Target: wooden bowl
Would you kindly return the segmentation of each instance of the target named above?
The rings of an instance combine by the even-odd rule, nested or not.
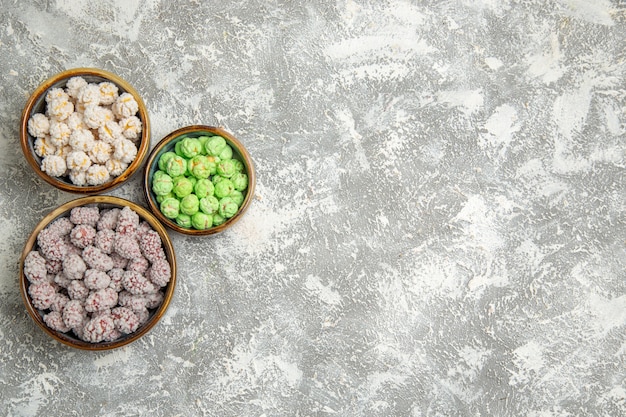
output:
[[[63,191],[76,194],[93,195],[112,190],[125,182],[135,173],[139,170],[145,160],[150,144],[150,124],[147,109],[141,97],[131,85],[117,75],[100,69],[90,68],[77,68],[61,72],[53,76],[38,86],[27,102],[21,116],[20,129],[20,139],[22,150],[29,164],[37,175],[51,185]],[[121,175],[112,178],[106,183],[99,185],[74,185],[67,176],[59,177],[53,177],[44,172],[41,167],[42,158],[35,153],[35,138],[28,133],[28,122],[32,115],[39,113],[45,113],[46,106],[45,97],[48,91],[53,88],[64,88],[70,78],[78,76],[83,78],[89,83],[97,83],[108,81],[116,85],[119,90],[119,94],[126,92],[132,95],[138,103],[139,110],[136,116],[142,121],[142,131],[137,143],[137,154],[135,158]]]
[[[237,222],[247,210],[253,198],[256,181],[255,169],[251,158],[248,152],[241,142],[228,132],[218,127],[199,125],[192,125],[175,130],[162,139],[149,154],[144,171],[144,192],[149,206],[155,216],[164,224],[173,230],[182,234],[196,236],[204,236],[222,232]],[[222,224],[203,230],[179,226],[175,221],[164,216],[160,209],[156,194],[152,191],[152,181],[154,173],[158,170],[158,160],[166,152],[174,151],[177,142],[187,137],[197,138],[201,136],[222,136],[233,150],[233,159],[237,159],[243,163],[244,171],[248,176],[248,185],[242,202],[237,213]]]
[[[20,261],[20,291],[28,313],[38,326],[46,333],[58,342],[74,348],[96,351],[112,349],[127,345],[145,335],[155,326],[165,313],[172,299],[176,284],[176,258],[173,246],[165,228],[148,210],[130,201],[115,196],[86,196],[68,202],[58,207],[45,216],[34,229],[27,241],[23,250]],[[71,210],[76,207],[94,207],[104,209],[129,207],[139,215],[140,221],[144,219],[161,238],[164,250],[171,269],[171,278],[168,284],[161,289],[165,295],[161,304],[156,309],[150,310],[149,319],[133,333],[126,335],[112,342],[90,343],[77,338],[72,331],[65,333],[53,330],[47,326],[43,319],[44,313],[33,306],[28,290],[30,283],[24,274],[24,262],[29,251],[38,249],[37,238],[38,234],[56,219],[63,217],[69,217]]]

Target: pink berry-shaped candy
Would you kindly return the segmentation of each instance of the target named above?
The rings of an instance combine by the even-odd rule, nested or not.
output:
[[[51,284],[47,282],[44,282],[39,284],[30,284],[28,288],[28,292],[31,298],[32,303],[35,308],[41,310],[45,310],[49,308],[53,301],[56,291],[55,287]]]
[[[137,272],[141,274],[145,274],[148,269],[150,265],[149,261],[145,258],[142,256],[129,260],[129,264],[128,264],[126,269],[128,270]]]
[[[117,224],[116,228],[116,232],[119,234],[135,237],[137,230],[139,226],[139,215],[135,212],[129,207],[125,206],[121,211],[119,215]]]
[[[68,296],[73,300],[84,300],[88,297],[89,293],[89,289],[84,284],[83,280],[72,280],[67,287]]]
[[[136,314],[130,309],[126,307],[116,307],[111,310],[111,315],[113,319],[116,329],[125,334],[129,334],[135,332],[139,326],[139,320]]]
[[[27,255],[24,260],[23,272],[28,281],[32,283],[41,283],[47,281],[47,276],[46,259],[42,257],[38,251],[30,251]]]
[[[102,315],[91,319],[88,321],[83,330],[84,331],[83,336],[84,340],[93,343],[98,343],[103,341],[107,335],[111,333],[115,328],[114,324],[113,319],[110,315]]]
[[[38,233],[37,240],[41,253],[45,258],[53,260],[63,260],[68,252],[67,246],[62,238],[48,229],[44,229]]]
[[[84,224],[80,224],[73,228],[70,234],[70,241],[76,246],[80,248],[84,248],[88,246],[93,244],[96,236],[96,232],[95,228],[89,225]]]
[[[51,312],[43,316],[43,321],[50,329],[64,333],[69,331],[71,329],[65,323],[63,319],[62,314],[58,311],[51,311]]]
[[[125,234],[121,234],[117,233],[116,236],[114,246],[114,251],[121,256],[127,259],[132,259],[137,258],[141,255],[141,251],[138,243],[132,236]]]
[[[100,218],[99,210],[98,207],[74,207],[70,212],[70,221],[76,225],[80,224],[84,224],[96,227],[97,223]]]
[[[68,296],[64,294],[58,292],[54,294],[51,304],[49,308],[51,311],[55,311],[62,312],[66,304],[70,301]]]
[[[117,226],[118,219],[121,209],[117,208],[111,208],[113,209],[104,210],[102,211],[100,219],[97,224],[97,230],[114,230]]]
[[[95,237],[94,244],[96,247],[106,254],[111,254],[113,249],[115,234],[114,230],[108,229],[102,229],[97,232]]]
[[[106,272],[114,267],[114,262],[110,257],[95,246],[88,246],[82,251],[83,258],[87,265],[89,265],[91,268]]]
[[[157,259],[151,266],[146,275],[152,283],[160,287],[166,286],[170,280],[171,276],[171,270],[170,265],[168,261],[163,259]]]
[[[113,308],[118,302],[118,293],[111,288],[105,288],[90,293],[85,301],[85,310],[89,312],[96,312],[100,310]]]
[[[70,300],[65,306],[63,310],[63,320],[66,325],[71,328],[77,328],[81,326],[84,322],[87,317],[87,313],[84,308],[82,303],[78,300]]]
[[[65,276],[69,279],[75,280],[82,279],[83,275],[87,268],[87,266],[81,256],[74,254],[70,254],[64,259],[63,264],[63,272]]]
[[[153,262],[158,259],[166,259],[165,253],[162,246],[162,241],[159,235],[156,231],[152,230],[151,231],[145,232],[140,239],[140,248],[144,256],[151,262]]]
[[[129,292],[136,295],[139,294],[144,294],[156,292],[158,291],[158,287],[151,282],[144,276],[136,272],[132,271],[125,271],[122,282],[125,289]]]
[[[97,290],[105,288],[109,286],[111,279],[109,275],[105,272],[100,270],[94,269],[88,269],[84,275],[84,280],[85,286],[91,290]]]
[[[61,217],[51,222],[47,228],[49,231],[57,236],[62,237],[69,234],[75,225],[66,217]]]

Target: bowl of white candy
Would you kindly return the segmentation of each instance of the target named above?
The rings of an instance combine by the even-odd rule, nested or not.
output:
[[[58,73],[39,85],[27,102],[22,114],[20,126],[20,141],[23,152],[29,164],[38,176],[54,187],[70,193],[92,195],[108,191],[127,181],[144,163],[150,144],[150,125],[146,106],[137,91],[127,82],[118,76],[107,71],[93,68],[77,68]]]

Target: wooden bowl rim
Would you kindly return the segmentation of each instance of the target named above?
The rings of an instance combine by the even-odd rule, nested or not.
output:
[[[108,71],[96,68],[74,68],[57,73],[40,84],[29,98],[22,112],[20,124],[20,142],[23,153],[28,163],[37,175],[49,184],[63,191],[76,194],[93,195],[116,188],[128,180],[140,169],[146,158],[150,144],[150,122],[146,106],[142,98],[130,84],[119,76]],[[98,77],[115,83],[119,88],[133,95],[138,104],[139,110],[139,117],[143,124],[140,142],[135,159],[124,172],[107,183],[95,186],[78,186],[50,176],[41,170],[40,164],[35,156],[32,147],[35,141],[28,132],[28,121],[33,113],[34,106],[40,99],[53,85],[75,76],[85,76]]]
[[[254,196],[254,192],[256,184],[256,175],[253,161],[249,153],[243,144],[229,132],[220,127],[205,125],[190,125],[175,130],[167,135],[157,143],[148,156],[144,169],[144,181],[143,188],[145,197],[152,212],[161,222],[169,228],[181,234],[195,236],[206,236],[222,232],[240,220],[249,207]],[[173,221],[162,214],[152,192],[150,185],[150,172],[153,165],[157,162],[156,158],[162,150],[176,139],[181,136],[192,133],[204,133],[222,136],[233,145],[233,150],[237,152],[242,159],[248,176],[248,187],[246,196],[236,215],[232,217],[220,225],[203,230],[194,229],[181,227]]]
[[[19,270],[20,292],[28,313],[38,326],[46,333],[58,342],[77,349],[95,351],[108,350],[128,345],[148,333],[160,320],[171,303],[175,290],[177,277],[176,255],[170,238],[164,226],[154,217],[150,211],[139,205],[123,198],[111,196],[85,196],[69,201],[54,209],[49,213],[36,225],[26,242],[20,258]],[[31,303],[28,293],[29,283],[23,272],[24,261],[29,252],[34,248],[38,233],[56,219],[61,217],[72,209],[80,206],[99,205],[102,204],[119,207],[128,206],[139,215],[141,219],[147,221],[156,232],[160,235],[167,258],[170,265],[172,275],[164,293],[164,298],[162,303],[154,312],[148,321],[135,332],[115,341],[92,344],[69,336],[64,333],[50,329],[45,323],[40,313]]]

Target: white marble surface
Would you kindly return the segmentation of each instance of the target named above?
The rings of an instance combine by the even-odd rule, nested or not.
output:
[[[626,4],[610,0],[297,1],[31,0],[2,2],[0,10],[0,165],[4,174],[0,188],[0,416],[532,416],[536,417],[615,416],[626,414],[626,227],[625,222]],[[123,349],[100,353],[76,351],[52,341],[27,316],[17,288],[17,259],[32,228],[50,210],[75,196],[56,191],[30,171],[18,145],[18,121],[25,101],[38,84],[58,71],[79,66],[99,67],[119,74],[141,92],[151,116],[153,144],[175,128],[198,123],[223,126],[247,145],[259,171],[256,198],[244,219],[223,235],[205,238],[173,237],[179,261],[179,286],[165,318],[148,336]],[[111,193],[145,204],[138,179]]]

